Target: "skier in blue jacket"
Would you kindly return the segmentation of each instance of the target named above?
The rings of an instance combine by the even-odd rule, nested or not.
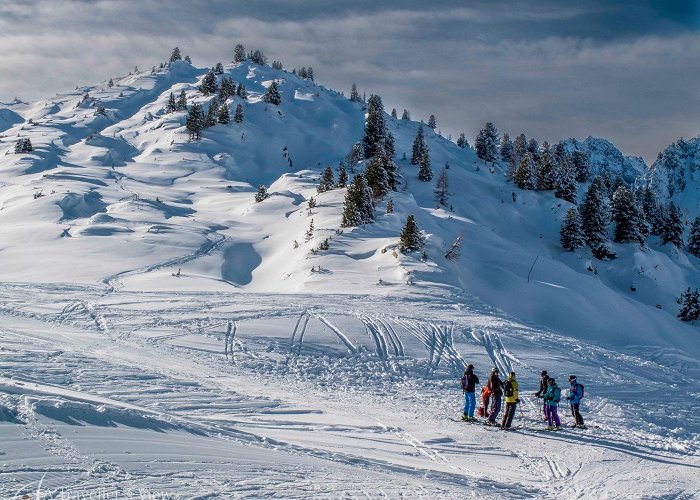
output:
[[[579,410],[581,398],[583,397],[583,386],[577,382],[577,379],[575,375],[569,375],[569,381],[570,385],[569,394],[566,399],[568,400],[571,406],[571,413],[575,420],[574,427],[584,428],[584,421]]]
[[[461,381],[462,388],[465,398],[464,410],[462,419],[466,421],[474,420],[474,413],[476,405],[475,392],[476,385],[479,384],[479,378],[473,372],[474,368],[473,364],[469,364],[466,369]]]

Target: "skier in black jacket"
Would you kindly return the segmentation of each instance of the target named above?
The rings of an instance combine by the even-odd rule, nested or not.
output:
[[[541,374],[540,389],[534,394],[538,398],[543,398],[548,389],[548,383],[549,377],[546,370],[542,370]],[[543,402],[543,415],[544,419],[547,419],[546,413],[546,402]]]
[[[466,421],[474,420],[474,413],[476,405],[475,390],[476,385],[479,384],[479,378],[473,373],[474,367],[473,365],[469,364],[466,369],[464,374],[461,380],[461,384],[465,399],[465,402],[462,419]]]

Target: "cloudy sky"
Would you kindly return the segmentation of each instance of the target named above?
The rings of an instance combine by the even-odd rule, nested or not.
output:
[[[700,0],[601,0],[570,2],[551,0],[509,1],[455,1],[286,0],[0,0],[0,101],[45,97],[127,72],[137,65],[145,69],[167,58],[176,44],[200,67],[231,60],[235,42],[263,50],[269,58],[281,60],[286,67],[313,66],[317,82],[347,93],[353,80],[363,92],[381,94],[387,110],[408,108],[415,120],[435,114],[444,135],[465,132],[471,141],[485,121],[493,121],[501,132],[531,136],[552,142],[568,137],[584,138],[591,135],[609,138],[627,154],[641,155],[652,162],[659,150],[679,137],[691,137],[700,134]]]

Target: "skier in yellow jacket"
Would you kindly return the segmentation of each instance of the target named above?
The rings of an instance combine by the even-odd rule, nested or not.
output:
[[[504,392],[506,407],[502,421],[501,429],[509,430],[516,411],[516,406],[519,402],[518,389],[518,382],[516,381],[515,372],[511,371],[504,385]]]

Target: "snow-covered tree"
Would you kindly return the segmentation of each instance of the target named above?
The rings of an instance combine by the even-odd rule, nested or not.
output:
[[[570,207],[567,211],[562,225],[560,231],[560,240],[563,248],[569,251],[573,251],[578,248],[584,246],[586,242],[582,227],[582,223],[578,211],[575,207]]]
[[[404,109],[402,115],[401,119],[404,120],[410,120],[410,115],[407,109]]]
[[[108,87],[111,88],[114,86],[114,83],[112,78],[110,78],[108,82]]]
[[[192,65],[192,61],[189,55],[186,55],[184,58],[184,62],[189,63],[187,64]]]
[[[694,219],[691,225],[687,246],[688,253],[696,257],[700,258],[700,215]]]
[[[175,61],[182,60],[181,52],[179,48],[180,47],[175,47],[172,52],[169,61],[171,63]]]
[[[424,245],[425,240],[418,227],[412,214],[407,216],[407,220],[401,232],[398,247],[400,252],[404,253],[408,253],[422,249]]]
[[[241,83],[240,82],[236,91],[236,95],[242,99],[247,100],[248,95],[245,86]]]
[[[612,199],[611,211],[614,224],[614,241],[621,243],[630,242],[635,242],[642,243],[644,239],[640,231],[640,220],[642,216],[638,211],[638,207],[633,192],[624,186],[620,186],[615,192]]]
[[[525,135],[521,133],[516,138],[514,142],[514,153],[516,157],[516,163],[520,164],[519,163],[520,159],[524,154],[528,152],[527,145],[527,140]]]
[[[498,152],[499,138],[498,131],[491,122],[487,122],[482,130],[478,134],[475,141],[475,147],[478,158],[485,162],[495,162],[498,157]]]
[[[242,123],[244,119],[244,114],[242,105],[239,102],[236,107],[234,117],[234,122],[237,123]]]
[[[177,102],[177,111],[186,111],[188,106],[186,93],[183,89],[179,95]]]
[[[516,185],[522,189],[531,190],[535,188],[536,182],[536,166],[532,156],[528,151],[520,159],[519,165],[515,172],[514,179]]]
[[[682,294],[678,301],[680,304],[680,309],[677,317],[683,321],[694,321],[700,319],[700,293],[697,289],[691,290],[689,286]]]
[[[460,133],[460,134],[456,142],[456,145],[461,148],[465,148],[468,147],[468,143],[466,137],[464,133]]]
[[[344,166],[340,164],[338,174],[338,181],[336,185],[337,188],[345,188],[347,185],[348,179],[348,175],[346,170]]]
[[[590,158],[588,154],[584,152],[580,151],[574,151],[571,156],[571,161],[573,165],[576,172],[576,178],[577,182],[585,182],[589,179],[590,173]]]
[[[345,198],[341,222],[341,227],[351,227],[373,222],[374,217],[371,192],[366,183],[363,174],[357,174],[354,178],[352,183],[348,186]]]
[[[202,106],[196,102],[190,110],[186,122],[186,129],[189,131],[189,140],[197,140],[201,138],[201,133],[205,124],[205,115]]]
[[[414,140],[412,151],[411,164],[419,165],[424,154],[428,152],[428,147],[425,141],[424,136],[423,126],[421,124],[418,129],[417,134]]]
[[[219,97],[223,103],[236,95],[236,85],[231,77],[224,77],[221,82],[219,89]]]
[[[509,162],[514,153],[514,145],[508,133],[504,133],[501,140],[500,149],[500,156],[501,160],[505,163]]]
[[[267,62],[267,58],[262,51],[257,49],[249,51],[247,58],[253,63],[261,65],[265,65]]]
[[[533,138],[532,138],[528,141],[527,146],[527,150],[532,156],[535,162],[538,163],[540,159],[540,150],[539,145],[537,140]]]
[[[607,248],[608,238],[608,227],[610,223],[610,215],[607,200],[607,192],[603,177],[596,176],[584,196],[580,211],[583,231],[588,245],[592,250],[595,257],[600,259],[611,258],[615,255]]]
[[[384,150],[384,153],[392,159],[395,155],[395,140],[393,134],[387,131],[382,145]]]
[[[361,142],[355,143],[346,157],[346,161],[351,167],[357,163],[365,159],[364,152],[364,148]]]
[[[362,99],[358,92],[356,83],[353,82],[351,88],[350,97],[350,101],[356,102],[360,102],[363,100]]]
[[[428,127],[434,130],[435,129],[437,128],[436,118],[435,115],[431,114],[429,117],[428,122]]]
[[[671,243],[680,248],[683,244],[682,233],[683,235],[684,225],[680,209],[671,201],[666,208],[665,220],[662,229],[661,234],[662,244]]]
[[[245,47],[241,44],[240,43],[235,46],[234,51],[234,55],[233,62],[235,63],[239,63],[245,61],[246,57]]]
[[[176,111],[177,109],[177,105],[174,93],[171,92],[169,96],[168,103],[166,106],[166,113],[172,113]]]
[[[281,104],[282,99],[277,82],[273,80],[267,90],[263,97],[263,100],[268,103],[275,105]]]
[[[14,154],[20,154],[33,151],[33,147],[30,138],[21,138],[16,141],[14,148]]]
[[[267,189],[264,185],[260,185],[256,193],[254,198],[256,203],[257,202],[261,202],[268,198],[269,196]]]
[[[217,119],[218,123],[223,124],[225,125],[230,123],[230,114],[228,105],[224,103],[220,108],[219,113]]]
[[[450,194],[449,191],[449,184],[448,179],[447,170],[444,166],[442,170],[441,170],[436,183],[434,192],[436,200],[438,207],[447,207],[448,202]]]
[[[397,111],[396,108],[392,108],[391,115],[392,119],[396,120],[398,117]]]
[[[380,147],[384,142],[387,133],[384,115],[384,108],[380,95],[371,94],[367,104],[367,119],[366,119],[364,136],[362,141],[364,149],[365,158],[372,158],[377,154]]]
[[[202,94],[207,95],[214,94],[218,92],[218,87],[217,78],[213,71],[209,71],[203,79],[199,89]]]
[[[426,182],[432,180],[433,176],[433,172],[431,167],[431,163],[428,151],[424,151],[420,161],[420,165],[418,175],[419,180]]]
[[[388,214],[392,214],[394,211],[394,204],[392,199],[390,198],[387,203],[386,208],[386,213]]]
[[[206,128],[213,127],[217,123],[220,110],[220,104],[217,97],[215,97],[210,100],[208,110],[205,118],[204,127]]]
[[[386,172],[383,166],[381,156],[376,156],[368,162],[365,172],[365,176],[368,186],[371,190],[374,199],[381,199],[389,190],[389,186]]]
[[[223,74],[224,72],[223,64],[220,62],[218,62],[212,69],[212,72],[213,70],[214,74],[219,75]]]
[[[333,172],[332,168],[328,165],[322,172],[320,177],[319,184],[317,188],[317,192],[321,193],[332,190],[335,184]]]
[[[558,168],[554,196],[575,204],[577,201],[577,190],[576,173],[572,165],[567,160]]]
[[[536,189],[541,190],[551,190],[555,188],[556,176],[554,161],[550,150],[546,142],[544,143],[547,146],[543,148],[539,162],[537,162]]]

